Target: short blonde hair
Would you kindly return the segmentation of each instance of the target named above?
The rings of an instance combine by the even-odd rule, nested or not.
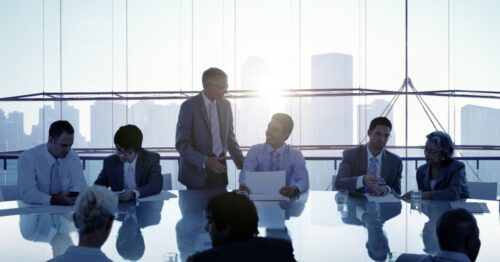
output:
[[[74,216],[74,222],[80,233],[92,232],[106,225],[111,217],[113,218],[118,204],[118,199],[116,195],[104,187],[100,186],[93,186],[91,187],[87,187],[78,197],[76,201],[76,208]]]

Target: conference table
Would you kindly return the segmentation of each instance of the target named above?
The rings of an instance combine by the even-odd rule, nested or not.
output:
[[[442,213],[450,208],[450,202],[440,201],[422,201],[417,203],[397,202],[373,202],[359,194],[341,194],[335,191],[311,191],[302,194],[297,198],[284,201],[254,201],[259,214],[259,231],[261,236],[269,236],[287,239],[293,243],[295,258],[300,261],[395,261],[401,253],[435,254],[439,249],[435,233],[436,221]],[[102,248],[103,252],[114,261],[183,261],[192,253],[212,247],[210,237],[205,230],[206,218],[204,210],[208,199],[222,192],[215,190],[180,190],[178,191],[164,191],[159,195],[137,201],[120,204],[109,238]],[[78,235],[72,220],[73,207],[28,205],[19,201],[0,202],[0,261],[45,261],[63,252],[67,247],[78,243]],[[482,244],[477,261],[497,261],[500,253],[500,226],[498,201],[490,201],[469,199],[466,201],[484,203],[490,211],[486,213],[475,214],[480,230],[480,237]]]

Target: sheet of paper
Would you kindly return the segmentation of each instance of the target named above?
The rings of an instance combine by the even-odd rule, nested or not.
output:
[[[486,204],[484,203],[474,202],[470,202],[457,201],[453,202],[450,202],[451,209],[452,208],[463,208],[472,213],[489,213],[489,210]]]
[[[398,203],[401,201],[398,197],[397,199],[393,194],[390,194],[390,193],[384,196],[371,196],[370,194],[364,193],[365,196],[369,202],[380,203]]]
[[[280,189],[285,186],[286,180],[286,171],[282,170],[282,171],[257,172],[251,172],[249,171],[245,172],[246,178],[246,184],[250,189],[253,194],[278,194]]]
[[[261,227],[277,229],[281,229],[285,228],[285,212],[279,205],[279,201],[273,201],[271,202],[256,202],[255,205],[256,206],[259,218],[258,226]]]
[[[168,200],[168,199],[177,197],[176,195],[172,193],[165,190],[164,190],[157,194],[146,197],[137,199],[139,202],[154,201],[163,201]]]

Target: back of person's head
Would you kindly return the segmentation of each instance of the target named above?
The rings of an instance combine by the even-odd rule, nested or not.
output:
[[[73,135],[74,133],[74,129],[70,123],[68,121],[64,120],[59,120],[52,123],[49,128],[49,138],[56,139],[60,137],[63,133],[68,133],[66,134]]]
[[[126,150],[131,149],[132,149],[137,152],[138,151],[142,148],[143,135],[141,131],[137,126],[128,124],[130,125],[121,126],[115,134],[114,139],[114,143],[122,148]]]
[[[227,79],[227,76],[225,72],[219,68],[211,67],[203,72],[202,77],[202,84],[204,89],[211,85],[213,85],[216,78],[223,77]]]
[[[224,193],[210,199],[206,209],[208,215],[209,213],[217,229],[221,231],[229,229],[226,242],[235,242],[250,239],[258,235],[258,217],[256,208],[252,201],[247,198],[247,196],[235,193]]]
[[[434,131],[427,135],[426,138],[430,141],[436,144],[439,150],[439,153],[441,157],[445,160],[449,160],[453,158],[454,150],[454,144],[451,138],[447,133],[440,131]]]
[[[284,133],[288,134],[287,138],[287,140],[293,129],[294,125],[293,119],[287,114],[283,113],[277,113],[272,116],[272,120],[274,120],[281,124]]]
[[[437,236],[441,250],[450,251],[465,253],[471,261],[475,261],[479,252],[480,245],[481,245],[479,237],[479,230],[475,218],[465,209],[460,208],[458,209],[453,209],[446,212],[440,217],[437,223]]]
[[[371,120],[368,132],[369,132],[373,131],[376,127],[378,125],[386,126],[390,128],[392,131],[392,124],[390,120],[388,118],[384,117],[377,117]]]
[[[137,261],[143,257],[145,250],[145,244],[143,236],[140,227],[135,219],[131,217],[128,217],[123,220],[120,228],[118,232],[116,244],[116,248],[121,257],[127,260]]]
[[[87,187],[78,197],[75,204],[76,208],[74,215],[74,219],[75,225],[78,229],[80,234],[84,235],[91,232],[102,230],[111,225],[118,203],[118,199],[116,195],[104,187],[100,186],[93,186],[91,187]]]

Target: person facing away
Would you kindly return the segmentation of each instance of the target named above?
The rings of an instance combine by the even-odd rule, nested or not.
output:
[[[258,233],[258,217],[255,205],[245,195],[234,193],[223,193],[212,198],[208,203],[206,210],[207,222],[205,230],[209,232],[213,248],[190,256],[187,260],[192,262],[201,261],[284,261],[295,261],[293,253],[293,248],[290,242],[282,239],[266,238],[257,237]]]
[[[243,156],[234,133],[232,112],[230,102],[224,96],[228,87],[227,73],[217,68],[209,68],[204,72],[202,77],[203,91],[197,95],[188,99],[182,103],[179,113],[176,131],[176,148],[180,155],[178,180],[189,189],[205,189],[226,188],[228,182],[226,161],[225,160],[226,152],[229,152],[237,168],[241,169],[243,162]]]
[[[309,179],[304,157],[300,151],[285,143],[289,137],[293,129],[294,124],[292,119],[289,115],[282,113],[277,113],[272,116],[266,131],[266,142],[252,146],[246,156],[243,167],[239,177],[240,189],[251,193],[252,189],[245,185],[246,177],[245,172],[252,171],[273,171],[286,170],[286,182],[279,192],[283,195],[290,197],[296,196],[301,193],[309,189]]]
[[[385,147],[390,135],[392,128],[390,120],[385,117],[378,117],[371,120],[368,132],[369,141],[366,145],[362,145],[351,149],[344,150],[342,160],[339,167],[337,177],[335,183],[336,190],[345,190],[369,193],[374,196],[381,196],[391,192],[401,195],[401,185],[402,161],[400,157],[389,151]]]
[[[75,212],[73,216],[74,223],[78,230],[79,236],[79,241],[78,246],[71,246],[61,255],[49,260],[49,262],[57,262],[68,261],[77,262],[81,261],[106,262],[111,261],[100,249],[107,239],[110,233],[113,224],[115,211],[118,205],[118,200],[116,195],[102,186],[94,186],[86,188],[77,199]]]
[[[453,158],[454,150],[454,145],[450,136],[444,132],[438,131],[434,131],[426,136],[427,140],[425,146],[424,152],[426,163],[418,168],[416,176],[419,190],[423,199],[446,200],[456,200],[462,198],[468,198],[469,196],[465,171],[465,165],[461,162]],[[402,196],[406,200],[410,198],[410,191]]]
[[[142,148],[143,135],[140,129],[134,125],[126,125],[119,128],[114,137],[114,141],[116,149],[116,153],[105,158],[103,162],[103,168],[94,184],[109,187],[114,191],[122,191],[119,195],[119,201],[127,201],[141,197],[146,197],[151,195],[161,193],[163,182],[163,178],[161,174],[160,157],[158,153],[148,151]]]
[[[71,149],[74,138],[74,129],[68,121],[60,120],[54,122],[50,125],[49,132],[48,142],[25,151],[19,156],[18,163],[18,182],[17,189],[21,200],[27,203],[32,204],[73,205],[78,193],[84,190],[87,185],[84,177],[82,165],[77,153]]]
[[[446,211],[438,220],[436,229],[439,245],[441,249],[435,256],[428,255],[408,254],[402,254],[397,261],[402,262],[418,261],[420,262],[435,261],[466,262],[475,261],[479,253],[481,242],[479,238],[479,229],[474,216],[464,209],[460,208]]]

